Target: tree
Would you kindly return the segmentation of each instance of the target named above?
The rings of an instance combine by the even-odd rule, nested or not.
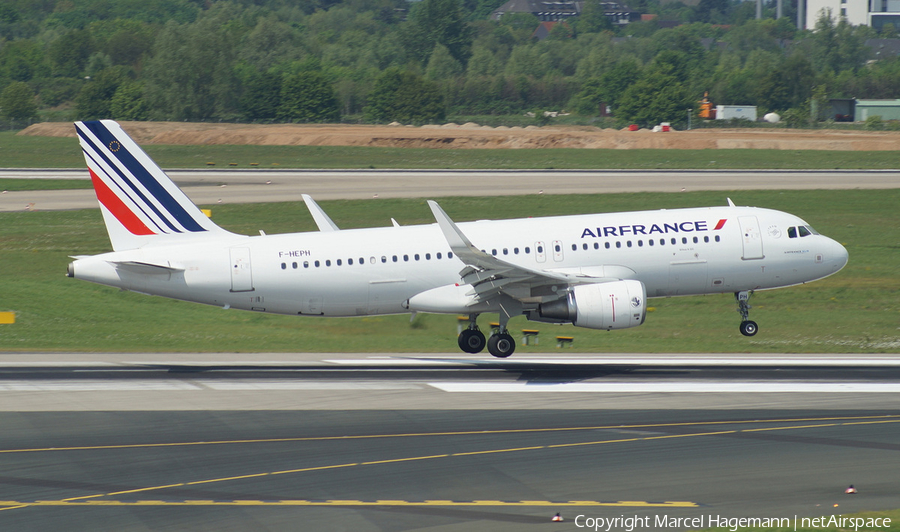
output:
[[[575,28],[578,33],[599,33],[603,31],[613,31],[613,25],[607,16],[606,18],[604,7],[600,0],[586,0],[583,4],[582,10],[575,22]]]
[[[433,80],[447,80],[462,74],[462,67],[458,61],[451,56],[448,49],[441,44],[437,44],[428,62],[425,73],[427,78]]]
[[[276,118],[281,104],[282,76],[273,72],[259,72],[252,70],[243,83],[243,92],[239,102],[241,110],[246,120],[272,120]]]
[[[58,75],[66,77],[79,77],[94,49],[90,33],[85,30],[74,30],[53,41],[48,49],[48,55],[54,66],[54,70]]]
[[[320,71],[309,70],[286,76],[282,83],[280,104],[278,110],[278,117],[283,120],[298,122],[337,122],[340,118],[339,106],[332,85]]]
[[[24,121],[33,119],[37,113],[37,106],[35,101],[34,94],[30,87],[24,82],[16,81],[9,84],[0,94],[0,112],[4,118],[11,120],[17,120]]]
[[[102,71],[88,81],[81,90],[76,98],[76,107],[79,120],[91,120],[113,118],[111,110],[111,102],[121,84],[126,80],[120,68],[109,68]]]
[[[452,57],[462,65],[466,65],[471,54],[472,34],[458,0],[424,0],[412,7],[408,20],[401,28],[401,38],[409,55],[424,63],[431,53],[437,43],[446,47]]]
[[[233,3],[214,4],[195,24],[182,25],[170,21],[158,35],[154,44],[154,54],[147,63],[144,74],[145,94],[153,114],[159,118],[180,120],[219,117],[237,111],[238,85],[234,69],[235,51],[242,28],[237,24],[239,10]]]
[[[364,112],[367,121],[382,122],[398,121],[404,123],[424,123],[440,121],[445,117],[444,99],[436,84],[412,73],[395,68],[391,68],[384,71],[377,79],[374,88],[370,94]]]
[[[110,115],[115,119],[120,120],[139,121],[148,119],[148,109],[143,97],[143,91],[141,86],[137,83],[130,81],[124,81],[116,90],[110,102]]]
[[[685,120],[687,109],[693,106],[693,100],[683,80],[686,59],[681,52],[663,52],[644,71],[640,79],[623,92],[619,98],[618,105],[614,110],[615,117],[647,126],[661,122],[670,122],[679,123]]]

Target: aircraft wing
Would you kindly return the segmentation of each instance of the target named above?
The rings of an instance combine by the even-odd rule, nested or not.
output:
[[[504,293],[522,302],[535,302],[535,295],[543,292],[539,289],[543,287],[558,286],[557,290],[552,290],[547,295],[555,298],[558,290],[573,285],[599,283],[619,280],[619,277],[595,276],[580,272],[568,272],[533,269],[510,263],[477,249],[437,203],[429,200],[428,204],[453,253],[467,265],[460,273],[463,284],[471,285],[474,290],[468,294],[474,296],[477,301],[484,301],[500,293]]]

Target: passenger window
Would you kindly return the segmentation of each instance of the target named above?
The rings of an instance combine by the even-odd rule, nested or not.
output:
[[[643,242],[644,241],[640,240],[638,242],[637,240],[638,247],[642,247],[643,246]]]
[[[688,242],[686,237],[683,237],[682,239],[682,243],[684,244],[688,244],[686,243]]]
[[[627,247],[630,248],[632,247],[632,241],[627,241]]]
[[[519,253],[519,248],[517,247],[515,247],[513,251],[514,253],[514,254],[518,255]]]
[[[561,251],[561,247],[558,243],[556,246],[555,244],[555,250],[556,252],[560,252]]]
[[[358,263],[361,265],[363,265],[365,261],[364,262],[364,258],[360,257]]]
[[[543,246],[538,246],[537,249],[537,253],[543,253]]]
[[[605,242],[605,249],[610,249],[610,247],[611,247],[609,242]]]
[[[425,259],[430,261],[431,257],[430,253],[426,253],[425,255]]]
[[[599,249],[599,243],[595,242],[593,245],[594,249],[597,250]]]
[[[325,261],[325,263],[326,267],[330,267],[331,265],[331,261],[329,260],[331,259]]]
[[[393,255],[392,257],[392,261],[396,263],[397,261],[398,263],[398,257],[397,255]]]
[[[622,246],[620,241],[617,241],[616,244],[616,248],[621,248]]]
[[[450,252],[449,251],[447,255],[448,259],[452,259],[453,258],[453,254],[454,253]]]
[[[316,268],[320,267],[320,261],[318,260],[317,259],[314,263],[314,264]]]
[[[337,259],[336,261],[336,265],[339,266],[343,265],[342,264],[342,260],[341,259]]]
[[[530,247],[525,247],[524,249],[526,254],[530,254]]]
[[[442,258],[442,254],[441,252],[437,252],[436,257],[436,259],[440,260]]]
[[[381,258],[381,262],[384,263],[388,262],[387,261],[387,257],[386,256],[382,256]]]
[[[676,245],[677,244],[677,240],[675,238],[671,238],[671,243],[672,245]]]
[[[418,254],[414,254],[414,259],[415,261],[419,261],[420,259],[420,255]]]
[[[709,238],[708,236],[704,236],[704,243],[709,243]]]
[[[508,255],[508,248],[505,248],[502,250],[503,254],[504,255]]]
[[[698,237],[694,236],[696,237],[693,237],[693,243],[699,243],[699,241]]]
[[[303,265],[304,267],[305,268],[309,268],[309,263],[308,261],[304,261]]]
[[[715,238],[715,242],[720,242],[720,240],[721,240],[719,235],[716,235]]]
[[[409,257],[406,253],[404,256],[403,254],[403,258],[404,262],[408,262],[409,261]]]
[[[285,264],[287,263],[281,263],[281,269],[286,270],[287,265]]]
[[[352,264],[354,263],[352,258],[349,258],[347,262],[349,266],[350,265],[354,265]]]
[[[298,263],[297,262],[293,262],[292,264],[292,268],[295,269],[299,268],[298,267]]]
[[[651,247],[655,245],[655,241],[651,239],[651,240],[648,241],[649,246],[651,246]]]

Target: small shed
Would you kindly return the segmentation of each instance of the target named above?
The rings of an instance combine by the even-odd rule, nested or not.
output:
[[[871,116],[880,116],[882,120],[900,120],[900,99],[878,99],[876,100],[856,100],[855,109],[855,119],[858,121],[865,121]]]

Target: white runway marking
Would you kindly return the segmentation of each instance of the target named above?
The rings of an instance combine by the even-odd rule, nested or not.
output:
[[[389,358],[341,359],[324,360],[323,362],[340,365],[371,366],[457,366],[461,367],[498,365],[507,366],[551,365],[642,366],[662,366],[685,367],[691,366],[758,367],[788,366],[795,367],[900,367],[900,357],[849,357],[845,356],[785,357],[769,357],[743,358],[710,356],[706,357],[689,355],[682,357],[573,357],[565,358],[520,356],[509,359],[458,356],[424,357],[409,357],[397,356]]]
[[[830,393],[900,393],[900,383],[836,382],[791,382],[719,381],[643,382],[602,382],[542,383],[514,382],[501,383],[479,382],[433,382],[428,385],[446,392],[457,393],[547,393],[651,393]]]

